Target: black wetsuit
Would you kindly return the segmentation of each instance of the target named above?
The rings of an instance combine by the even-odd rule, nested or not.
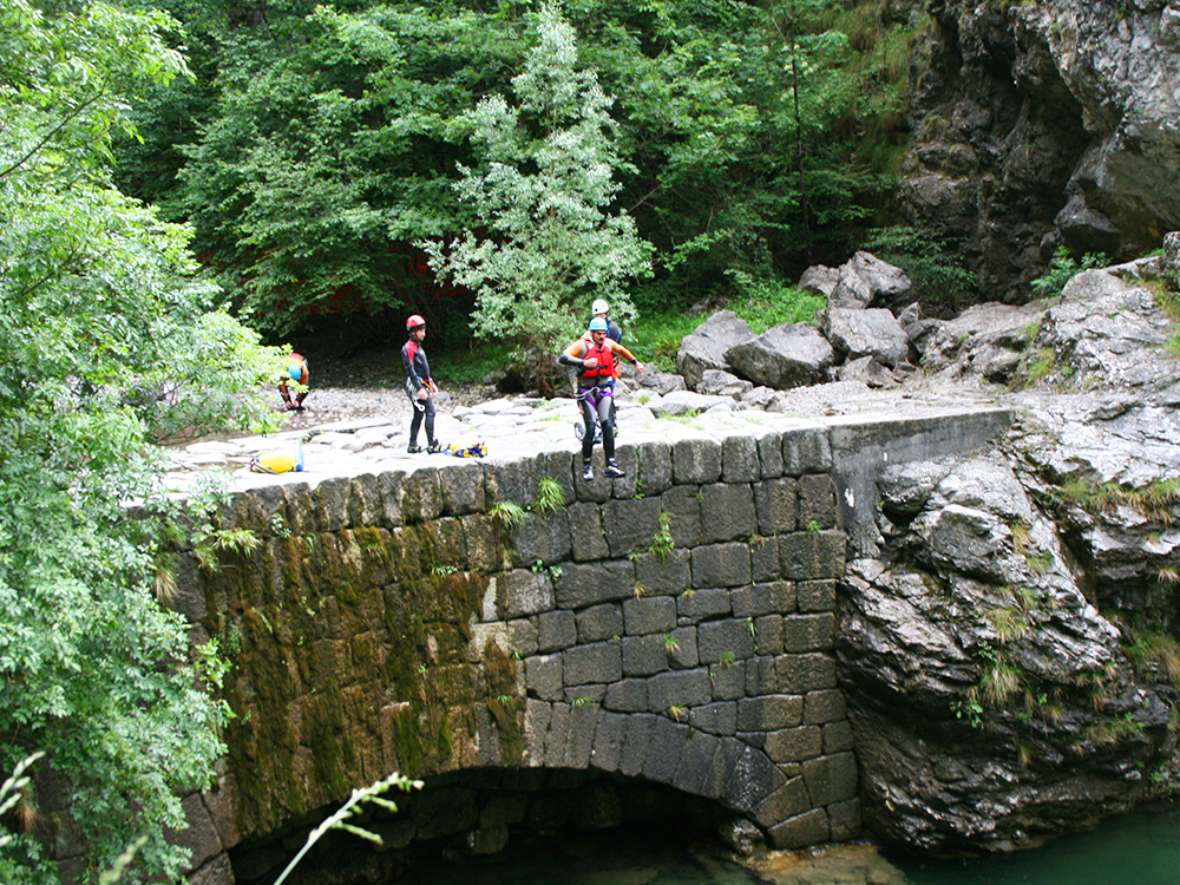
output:
[[[410,432],[409,444],[412,448],[417,445],[417,439],[424,417],[428,443],[435,444],[434,428],[435,410],[429,386],[427,389],[428,396],[423,400],[418,398],[417,394],[431,378],[429,366],[425,352],[418,340],[410,339],[403,346],[401,352],[404,368],[406,373],[405,388],[407,395],[414,406]]]

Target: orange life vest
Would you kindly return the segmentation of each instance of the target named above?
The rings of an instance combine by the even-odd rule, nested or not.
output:
[[[586,351],[583,358],[588,359],[592,357],[597,358],[597,366],[582,371],[581,377],[586,379],[613,378],[615,374],[615,357],[607,339],[601,346],[595,346],[592,341],[586,343]]]

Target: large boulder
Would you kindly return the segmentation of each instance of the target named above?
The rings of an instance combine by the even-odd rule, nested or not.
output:
[[[839,268],[837,282],[830,295],[830,303],[832,307],[856,309],[866,308],[873,304],[893,304],[905,298],[911,291],[913,285],[904,271],[877,258],[868,252],[858,251],[851,259]]]
[[[1044,308],[1036,304],[1017,306],[989,302],[971,307],[954,319],[940,323],[935,329],[925,329],[925,336],[920,340],[921,364],[928,372],[941,373],[950,379],[974,375],[993,382],[1006,382],[1018,368],[1039,331]]]
[[[818,383],[826,379],[827,371],[834,363],[835,354],[829,342],[814,328],[805,324],[785,324],[773,327],[758,337],[730,348],[724,357],[738,374],[758,385],[782,389]]]
[[[922,851],[1010,850],[1035,844],[1047,834],[1093,825],[1099,816],[1130,807],[1146,793],[1140,772],[1159,763],[1170,710],[1155,691],[1138,683],[1121,650],[1119,632],[1084,596],[1049,516],[1040,510],[1003,454],[995,452],[938,463],[914,463],[887,468],[881,484],[881,527],[891,543],[880,559],[852,561],[840,588],[841,620],[837,651],[860,763],[864,820],[874,832]]]
[[[885,366],[894,367],[908,359],[909,351],[909,340],[902,326],[888,309],[862,309],[832,308],[827,311],[823,331],[838,355],[846,359],[853,360],[866,356],[872,357]]]
[[[661,372],[651,369],[641,372],[632,372],[623,374],[634,386],[654,391],[662,395],[678,390],[685,390],[686,386],[684,378],[678,374]]]
[[[671,417],[698,414],[717,407],[732,410],[735,406],[733,398],[728,396],[712,396],[685,390],[672,392],[656,400],[651,401],[645,405],[658,417]]]
[[[726,354],[731,348],[751,340],[754,336],[745,321],[731,311],[719,311],[711,316],[692,333],[682,340],[677,357],[677,368],[688,386],[695,389],[706,369],[723,370],[730,368],[726,362]]]
[[[744,380],[730,373],[719,370],[710,369],[703,372],[701,380],[696,387],[698,393],[707,395],[739,397],[753,388],[752,382]]]
[[[799,279],[797,286],[801,290],[821,295],[826,298],[830,298],[838,285],[840,273],[839,269],[821,265],[816,265],[808,268]]]

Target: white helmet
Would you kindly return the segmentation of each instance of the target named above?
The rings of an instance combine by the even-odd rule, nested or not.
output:
[[[600,298],[593,301],[592,308],[592,315],[609,314],[609,306],[606,300]]]

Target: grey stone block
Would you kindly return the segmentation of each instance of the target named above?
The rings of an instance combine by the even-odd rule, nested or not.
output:
[[[745,544],[737,543],[727,543],[696,547],[692,551],[692,566],[693,585],[698,588],[715,587],[735,587],[750,583],[751,577],[749,550]]]
[[[574,452],[557,450],[546,452],[536,457],[536,470],[539,489],[541,479],[553,479],[561,489],[563,499],[567,507],[576,501],[576,492],[573,480]],[[580,456],[578,462],[580,470]]]
[[[777,658],[766,656],[760,656],[747,661],[745,669],[746,677],[745,694],[751,697],[780,693],[778,669],[776,665]]]
[[[644,596],[672,596],[678,594],[691,585],[691,573],[690,569],[691,555],[687,549],[675,549],[667,556],[662,558],[649,554],[645,554],[635,559],[635,572],[637,582],[642,585]]]
[[[604,703],[605,709],[621,712],[645,712],[648,708],[647,682],[642,679],[624,679],[607,687]]]
[[[755,652],[760,655],[769,655],[778,654],[783,651],[783,617],[779,615],[765,615],[754,619],[755,635]]]
[[[737,713],[737,728],[742,731],[776,731],[797,726],[801,723],[804,706],[803,697],[795,695],[766,695],[761,697],[745,698],[739,701]]]
[[[382,514],[381,493],[376,476],[370,473],[352,476],[349,494],[349,525],[356,527],[370,527],[380,525]],[[257,502],[260,515],[259,528],[268,529],[272,514],[277,514],[286,520],[287,510],[282,488],[265,487],[251,491],[250,497]]]
[[[795,777],[790,779],[765,799],[755,811],[755,820],[764,827],[771,827],[789,818],[807,811],[812,807],[803,777]]]
[[[751,562],[751,577],[754,582],[761,582],[774,581],[780,579],[782,570],[779,555],[779,546],[776,538],[761,536],[754,536],[750,538],[749,547]]]
[[[677,614],[677,603],[672,597],[651,597],[653,598],[628,599],[623,602],[623,615],[628,636],[635,636],[653,633],[662,633],[675,629]]]
[[[721,798],[729,807],[746,812],[751,812],[761,804],[763,800],[785,782],[785,777],[777,769],[765,753],[747,745],[741,745]]]
[[[672,448],[667,442],[642,442],[638,448],[638,492],[644,496],[658,495],[671,487],[673,481],[672,458]]]
[[[659,530],[660,498],[644,498],[637,500],[611,500],[603,506],[603,515],[608,543],[613,557],[625,556],[635,550],[649,548]]]
[[[736,700],[742,698],[745,693],[746,670],[744,661],[738,661],[732,664],[724,664],[716,663],[709,666],[710,679],[713,689],[713,696],[715,700]]]
[[[580,685],[584,684],[612,682],[622,678],[621,648],[619,642],[600,642],[568,649],[563,652],[563,681],[565,685]]]
[[[830,832],[825,810],[821,807],[790,818],[770,828],[768,832],[769,841],[774,848],[782,850],[794,850],[814,845],[828,841]]]
[[[804,475],[798,479],[798,514],[797,523],[800,528],[807,529],[813,527],[824,529],[835,528],[837,521],[837,507],[835,486],[830,475],[826,474]]]
[[[678,440],[673,446],[673,476],[676,484],[700,484],[716,482],[721,476],[722,463],[720,446],[715,440],[704,438]]]
[[[568,609],[582,608],[601,603],[624,599],[633,596],[635,579],[633,563],[625,560],[566,565],[557,581],[556,600],[558,607]]]
[[[761,475],[763,479],[772,479],[782,476],[784,468],[781,433],[774,431],[761,431],[757,437],[757,446],[760,463]]]
[[[693,728],[699,729],[716,735],[729,736],[733,735],[736,729],[737,709],[737,703],[733,701],[724,701],[693,708],[690,712],[689,723]]]
[[[564,511],[554,513],[538,514],[528,513],[521,524],[512,529],[511,540],[515,564],[528,568],[538,560],[547,565],[557,563],[569,558],[571,551],[571,533],[568,514]]]
[[[766,733],[765,739],[765,751],[774,762],[799,762],[819,756],[822,751],[822,730],[815,726],[801,726]]]
[[[600,711],[598,704],[571,705],[570,720],[566,746],[564,766],[573,769],[584,769],[588,767],[593,745],[593,741]]]
[[[550,701],[562,700],[562,659],[560,654],[550,655],[529,657],[525,659],[526,686],[529,693],[543,700]]]
[[[769,537],[794,531],[797,526],[796,480],[789,478],[783,478],[763,481],[754,487],[756,512],[759,532],[763,535]]]
[[[731,608],[728,590],[723,589],[706,587],[705,589],[687,590],[676,599],[678,615],[682,620],[695,622],[703,619],[730,615]]]
[[[673,669],[686,669],[698,666],[699,659],[696,628],[692,626],[679,627],[670,633],[672,641],[671,646],[666,648],[668,662]]]
[[[784,652],[793,653],[829,650],[834,644],[835,616],[831,611],[812,614],[794,614],[784,617],[783,632]]]
[[[576,615],[578,643],[590,643],[623,636],[623,614],[619,603],[606,603],[583,610]]]
[[[852,799],[841,802],[835,803],[828,806],[827,811],[830,823],[830,838],[834,841],[846,841],[859,835],[861,830],[861,811],[859,799]]]
[[[795,606],[795,598],[794,585],[789,582],[777,581],[778,582],[756,584],[731,591],[731,604],[734,617],[742,618],[751,617],[758,617],[769,614],[784,614],[793,611]]]
[[[783,686],[784,691],[792,693],[804,693],[808,691],[836,688],[836,675],[835,662],[829,655],[820,653],[794,655],[788,654],[775,658],[775,667],[779,684]]]
[[[561,703],[554,703],[552,709],[545,741],[545,750],[544,763],[545,767],[554,768],[563,767],[564,763],[570,711],[570,705]]]
[[[834,531],[798,532],[780,537],[780,557],[785,578],[800,581],[839,578],[844,574],[846,538],[842,532]]]
[[[535,618],[512,620],[508,625],[509,641],[514,652],[525,657],[536,654],[539,649],[538,638],[538,627]]]
[[[553,607],[554,599],[553,588],[547,576],[522,569],[518,569],[495,577],[496,587],[495,592],[497,616],[502,619],[511,619],[550,611]]]
[[[594,478],[588,482],[581,478],[580,463],[580,455],[576,457],[573,471],[574,479],[575,496],[578,501],[602,503],[610,499],[612,490],[611,481],[603,476],[603,472],[605,464],[602,448],[595,447],[592,459]]]
[[[747,483],[759,481],[761,473],[757,441],[749,436],[735,436],[726,438],[722,445],[722,476],[725,483]]]
[[[349,477],[333,477],[324,480],[311,490],[311,495],[317,530],[321,532],[335,532],[347,527],[349,514],[349,497],[351,489],[351,483]],[[439,514],[435,513],[429,518],[433,518]]]
[[[714,736],[698,732],[691,732],[681,754],[680,763],[672,784],[678,789],[690,795],[702,795],[706,783],[713,769],[714,761],[720,750],[720,741]]]
[[[640,637],[625,637],[622,641],[622,665],[624,674],[630,676],[646,676],[669,669],[664,637],[660,635],[649,635]]]
[[[698,626],[698,645],[700,658],[703,663],[716,663],[732,656],[732,660],[743,660],[754,655],[754,638],[751,634],[750,624],[742,620],[730,619],[703,623]]]
[[[605,711],[601,716],[596,731],[590,759],[590,766],[610,773],[618,770],[623,746],[626,724],[628,717]]]
[[[573,558],[579,562],[610,558],[610,552],[602,525],[600,507],[591,503],[577,503],[567,508],[571,538]]]
[[[636,448],[633,444],[617,445],[615,453],[616,461],[625,473],[623,477],[609,480],[611,494],[611,498],[631,500],[637,498],[637,482],[638,466]]]
[[[854,738],[851,726],[846,720],[825,724],[823,728],[823,738],[824,754],[830,754],[854,749]]]
[[[542,701],[534,700],[530,698],[526,702],[524,734],[525,753],[525,764],[531,767],[539,767],[544,765],[545,757],[544,747],[551,715],[551,705]]]
[[[627,717],[623,746],[618,771],[625,776],[634,777],[642,771],[648,750],[650,734],[658,718],[651,714],[632,714]]]
[[[798,610],[802,612],[834,611],[836,606],[836,582],[831,580],[798,582],[797,589]]]
[[[488,798],[480,811],[480,826],[503,826],[521,822],[524,818],[528,803],[527,795],[520,793],[499,793]]]
[[[541,614],[538,618],[538,649],[542,652],[556,651],[573,646],[577,642],[576,621],[574,612],[558,610]]]
[[[539,475],[536,459],[523,459],[504,463],[485,464],[485,483],[489,504],[507,501],[515,503],[526,510],[535,499]]]
[[[479,463],[460,463],[449,465],[439,470],[440,493],[444,512],[452,516],[457,516],[486,511],[483,465]]]
[[[380,495],[382,512],[381,523],[385,528],[394,528],[402,525],[401,500],[403,491],[402,484],[405,475],[403,471],[386,471],[378,475],[378,490]],[[291,501],[287,511],[293,516],[288,522],[289,526],[294,533],[305,533],[310,527],[296,524],[295,515],[301,511]],[[478,465],[469,465],[479,471],[478,485],[480,498],[482,501],[482,467]],[[288,500],[295,487],[287,488]]]
[[[689,732],[688,726],[677,723],[665,717],[658,717],[652,728],[649,747],[643,770],[643,777],[650,782],[668,784],[673,782]]]
[[[486,573],[494,572],[511,564],[505,562],[505,548],[499,526],[493,518],[484,514],[475,514],[462,517],[460,521],[462,528],[467,559],[466,565],[469,569]]]
[[[749,485],[735,485],[718,483],[701,486],[702,528],[703,541],[708,543],[748,538],[757,531],[757,520],[755,512],[753,491]]]
[[[655,712],[667,712],[672,706],[685,708],[702,705],[710,702],[712,698],[712,689],[707,672],[703,667],[691,670],[665,672],[652,677],[648,681],[648,695],[649,709]]]
[[[463,831],[475,825],[478,820],[478,811],[474,791],[456,787],[423,789],[415,798],[411,812],[415,822],[417,835],[428,839]]]
[[[782,438],[782,449],[785,475],[798,476],[808,473],[829,472],[832,466],[832,453],[828,433],[826,429],[813,429],[784,431]]]
[[[808,693],[805,698],[804,721],[809,724],[823,724],[846,719],[847,713],[845,699],[842,691],[836,690],[825,690]]]
[[[842,753],[830,756],[825,756],[804,762],[803,774],[814,805],[827,805],[831,803],[851,799],[856,796],[858,782],[856,761],[852,753]]]
[[[669,526],[676,548],[692,548],[701,544],[702,530],[702,521],[699,491],[696,486],[676,486],[663,493],[661,497],[661,509],[669,514]]]

